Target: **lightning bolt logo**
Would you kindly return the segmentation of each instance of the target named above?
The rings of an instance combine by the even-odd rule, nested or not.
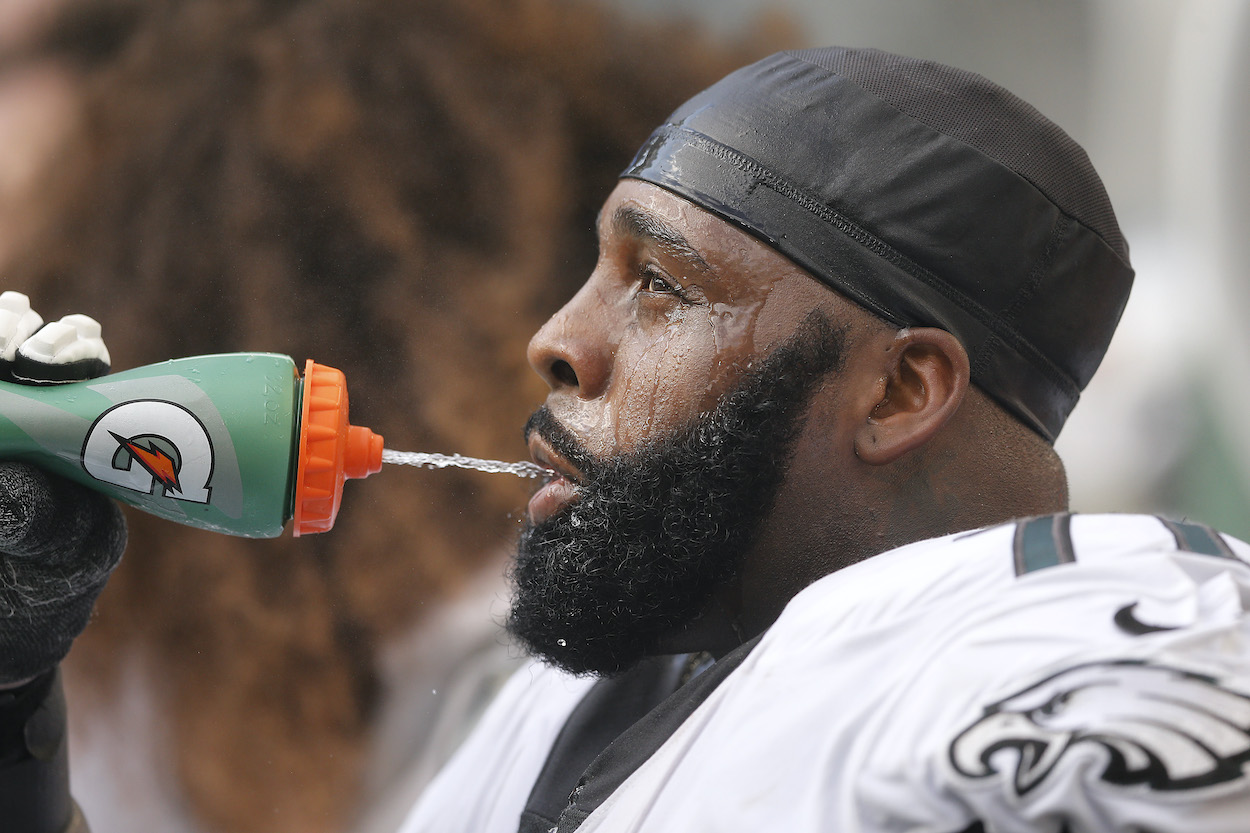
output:
[[[149,447],[145,447],[114,432],[109,432],[121,447],[126,449],[134,459],[164,487],[181,492],[175,461],[159,447],[153,446],[149,440]]]
[[[185,406],[163,400],[137,399],[122,402],[101,413],[88,431],[83,444],[80,460],[85,472],[96,480],[135,493],[139,496],[115,495],[138,505],[160,507],[160,513],[169,510],[166,499],[191,504],[208,504],[213,500],[211,483],[216,458],[212,439],[200,418]]]

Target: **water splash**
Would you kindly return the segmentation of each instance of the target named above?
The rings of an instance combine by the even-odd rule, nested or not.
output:
[[[551,476],[549,471],[531,462],[517,462],[513,463],[467,457],[459,454],[446,454],[400,451],[384,448],[382,455],[383,463],[439,469],[450,467],[455,467],[493,473],[506,473],[525,478],[537,478]]]

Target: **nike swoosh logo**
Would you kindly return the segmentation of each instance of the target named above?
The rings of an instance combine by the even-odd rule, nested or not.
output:
[[[1133,602],[1119,609],[1114,616],[1114,622],[1122,630],[1132,635],[1142,635],[1157,632],[1176,630],[1176,627],[1150,625],[1139,620],[1134,613],[1137,603]]]

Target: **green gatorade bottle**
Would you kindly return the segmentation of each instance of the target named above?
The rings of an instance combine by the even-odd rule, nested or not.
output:
[[[81,382],[41,387],[0,382],[0,459],[24,460],[163,518],[227,534],[250,537],[277,537],[292,518],[294,536],[329,530],[337,516],[345,478],[362,478],[381,470],[383,439],[367,428],[348,425],[348,397],[343,373],[308,360],[302,378],[290,356],[265,353],[236,353],[176,359]]]

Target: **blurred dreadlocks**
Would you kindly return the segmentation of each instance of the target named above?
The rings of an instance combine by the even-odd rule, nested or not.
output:
[[[66,144],[23,209],[37,230],[5,267],[6,287],[26,291],[48,316],[81,310],[101,318],[117,369],[197,353],[259,349],[317,358],[348,373],[354,422],[376,427],[393,447],[515,458],[525,453],[515,431],[543,393],[523,366],[527,337],[582,280],[593,264],[593,214],[633,150],[676,102],[768,47],[722,50],[674,27],[632,24],[587,3],[555,0],[74,0],[42,35],[36,54],[69,62],[83,78],[82,111]],[[208,829],[311,832],[340,829],[351,815],[378,692],[378,648],[458,590],[513,534],[509,512],[523,504],[525,486],[477,474],[398,471],[352,487],[332,534],[259,543],[230,539],[131,514],[131,545],[68,669],[78,722],[115,696],[119,658],[139,656],[150,671],[160,718],[173,730],[169,751],[183,799]]]

